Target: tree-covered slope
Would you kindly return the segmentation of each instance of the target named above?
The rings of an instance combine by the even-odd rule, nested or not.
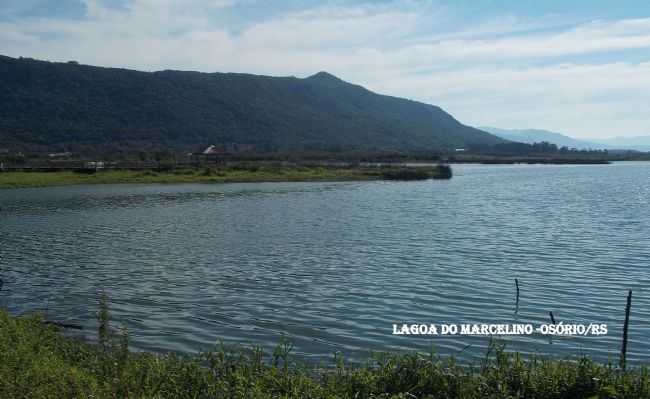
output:
[[[90,148],[124,146],[135,148],[153,145],[178,149],[192,149],[215,142],[231,142],[253,144],[258,151],[292,150],[330,150],[340,148],[395,150],[419,150],[466,147],[499,143],[502,139],[462,124],[438,107],[404,99],[379,95],[323,72],[307,78],[258,76],[249,74],[164,71],[152,73],[81,65],[74,63],[54,63],[22,58],[18,59],[0,56],[0,148],[47,149],[77,147]]]

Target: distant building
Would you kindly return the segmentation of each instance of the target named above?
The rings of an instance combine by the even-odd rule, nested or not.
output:
[[[193,153],[191,154],[194,159],[198,161],[211,162],[220,163],[218,162],[223,162],[233,154],[225,150],[224,146],[211,145],[203,151],[198,153]]]
[[[241,153],[254,151],[255,146],[251,144],[245,144],[230,142],[231,143],[214,144],[209,146],[201,152],[189,154],[196,160],[219,163],[219,162],[223,162],[235,155]]]
[[[215,155],[223,155],[230,154],[227,152],[225,148],[216,146],[217,145],[211,145],[205,149],[202,153],[204,155],[210,156]]]
[[[51,159],[71,158],[72,154],[71,152],[62,152],[58,153],[52,153],[48,154],[48,157]]]
[[[87,169],[96,169],[94,170],[100,169],[104,169],[105,167],[105,163],[102,161],[89,161],[84,164],[84,167]]]

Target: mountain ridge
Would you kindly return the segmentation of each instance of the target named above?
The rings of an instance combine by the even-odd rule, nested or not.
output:
[[[555,144],[559,147],[565,146],[569,148],[574,148],[583,150],[592,149],[606,149],[605,145],[595,142],[584,140],[576,139],[561,133],[540,129],[504,129],[486,126],[481,126],[479,129],[486,131],[504,139],[517,142],[521,142],[531,144],[544,141]]]
[[[238,73],[211,73],[168,70],[149,72],[66,63],[0,57],[0,147],[40,149],[72,149],[80,151],[96,148],[107,150],[148,148],[154,146],[186,150],[217,142],[249,143],[259,151],[338,151],[345,149],[408,151],[449,149],[503,143],[502,139],[458,122],[455,118],[437,106],[401,98],[381,95],[322,71],[305,78],[268,76]]]

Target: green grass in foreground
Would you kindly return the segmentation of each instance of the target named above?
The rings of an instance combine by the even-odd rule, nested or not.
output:
[[[332,181],[374,180],[382,179],[403,180],[412,180],[432,178],[451,178],[451,172],[444,167],[420,168],[416,171],[403,168],[363,168],[348,167],[344,168],[306,167],[247,166],[243,167],[226,167],[215,169],[210,168],[198,169],[186,169],[162,172],[150,170],[144,171],[116,170],[98,171],[94,173],[80,173],[71,171],[49,172],[8,172],[0,173],[0,188],[42,187],[51,186],[83,184],[151,183],[218,183],[251,182]]]
[[[650,384],[646,368],[633,369],[623,372],[611,365],[600,365],[586,358],[575,361],[533,359],[525,360],[517,354],[508,354],[497,347],[484,363],[473,367],[461,367],[452,361],[418,354],[376,356],[364,366],[350,366],[339,359],[336,366],[321,370],[293,363],[290,358],[288,345],[280,345],[273,355],[265,356],[258,350],[244,351],[236,353],[220,350],[192,357],[129,352],[128,337],[125,333],[117,339],[108,336],[108,313],[100,312],[99,344],[95,345],[86,344],[61,336],[55,327],[44,325],[38,316],[12,317],[0,309],[0,398],[6,398],[318,398],[527,398],[650,398]]]

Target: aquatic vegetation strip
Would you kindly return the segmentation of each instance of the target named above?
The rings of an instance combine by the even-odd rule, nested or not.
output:
[[[527,398],[650,398],[650,378],[646,367],[622,369],[613,364],[599,364],[586,357],[563,360],[530,357],[526,359],[519,353],[507,353],[501,345],[493,345],[482,363],[471,366],[456,363],[452,358],[441,358],[433,354],[378,354],[363,365],[351,365],[337,355],[333,366],[322,368],[296,363],[290,355],[292,345],[282,342],[272,354],[265,354],[259,349],[229,351],[224,348],[190,357],[173,354],[134,353],[128,350],[129,333],[112,334],[105,299],[100,310],[98,344],[92,345],[64,337],[56,326],[45,324],[42,318],[36,315],[15,317],[0,309],[0,398],[70,398],[83,397],[106,398],[401,398]]]
[[[83,184],[162,183],[213,183],[323,181],[403,180],[448,179],[452,177],[451,167],[445,165],[411,168],[397,167],[292,167],[253,166],[192,169],[182,169],[166,171],[147,170],[143,171],[123,170],[103,170],[81,173],[86,171],[30,172],[0,172],[0,188],[13,188],[40,187]]]

